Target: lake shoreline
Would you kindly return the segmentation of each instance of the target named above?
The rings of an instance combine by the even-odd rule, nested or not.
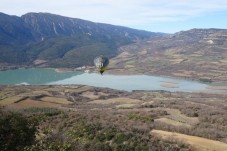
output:
[[[185,80],[195,81],[205,83],[211,83],[222,82],[224,81],[222,80],[217,80],[209,81],[209,82],[206,80],[204,81],[203,79],[190,77],[185,77],[169,74],[160,74],[152,73],[144,71],[145,72],[130,71],[122,69],[118,69],[114,68],[115,69],[110,68],[103,74],[119,75],[140,75],[157,76],[168,77],[173,78]],[[61,73],[68,72],[80,71],[83,72],[96,73],[95,68],[96,67],[92,66],[86,67],[86,66],[74,68],[69,68],[65,67],[61,68],[56,68],[45,66],[47,67],[31,66],[26,65],[22,66],[11,65],[13,66],[8,65],[10,66],[0,66],[0,71],[14,70],[19,69],[30,69],[30,68],[53,69],[57,72]],[[227,83],[227,80],[223,82],[225,82]]]
[[[67,85],[71,85],[76,84],[92,86],[97,87],[104,87],[113,89],[129,91],[138,90],[162,90],[172,92],[182,92],[213,91],[207,88],[208,85],[200,82],[187,80],[183,80],[178,78],[173,77],[159,76],[154,76],[138,74],[138,75],[133,74],[129,75],[113,75],[108,72],[101,76],[100,74],[93,71],[90,73],[83,72],[83,70],[77,71],[79,70],[71,70],[67,68],[55,69],[57,68],[19,68],[21,69],[4,71],[0,72],[0,84],[7,85]],[[84,70],[88,70],[85,67]],[[218,89],[214,91],[219,91]]]
[[[225,86],[219,87],[221,86],[212,86],[212,83],[208,83],[200,81],[193,79],[178,77],[174,77],[163,75],[145,74],[133,72],[121,72],[123,71],[113,72],[113,71],[117,69],[111,70],[110,68],[110,70],[104,73],[103,75],[105,78],[105,74],[107,76],[144,76],[159,77],[164,78],[164,80],[159,81],[163,84],[159,84],[159,86],[165,88],[170,89],[172,88],[173,90],[179,88],[178,84],[180,83],[176,82],[177,81],[184,81],[195,82],[208,85],[206,87],[207,90],[212,91],[212,90],[216,91],[221,90],[219,91],[225,90],[223,91],[227,90],[227,89]],[[85,73],[94,74],[98,74],[94,67],[87,67],[89,68],[84,67],[80,67],[78,71],[78,68],[44,68],[42,67],[43,68],[38,67],[37,69],[49,69],[53,70],[55,72],[64,74],[71,73],[73,76],[73,72],[81,72],[81,74]],[[37,68],[31,67],[33,68],[27,67],[24,67],[20,68],[16,68],[10,69],[11,71],[19,69],[35,69]],[[26,81],[25,81],[23,81],[21,82],[16,84],[27,83]],[[8,70],[5,70],[2,72],[6,71],[10,71]],[[87,70],[90,72],[85,72]],[[32,86],[32,83],[28,83],[31,84]],[[167,78],[166,81],[165,78],[166,78]],[[169,80],[169,79],[171,79],[173,80]]]

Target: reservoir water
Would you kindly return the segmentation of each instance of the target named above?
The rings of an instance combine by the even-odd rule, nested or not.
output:
[[[21,69],[4,71],[0,71],[0,85],[22,85],[20,84],[28,85],[66,85],[77,84],[93,86],[100,87],[106,87],[114,89],[130,91],[135,90],[155,90],[178,91],[189,92],[208,91],[215,91],[213,90],[207,89],[207,84],[195,81],[185,80],[167,77],[158,76],[136,75],[110,75],[106,74],[102,75],[95,73],[85,73],[76,71],[70,72],[57,72],[53,69],[48,69],[33,68],[29,69]]]

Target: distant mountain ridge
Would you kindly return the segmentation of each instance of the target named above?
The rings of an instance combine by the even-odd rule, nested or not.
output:
[[[146,31],[138,30],[133,29],[125,27],[93,22],[80,19],[65,17],[48,13],[28,13],[20,17],[7,15],[7,14],[0,13],[0,35],[1,39],[0,44],[5,43],[11,43],[15,41],[24,42],[37,41],[47,37],[64,36],[74,36],[78,34],[99,35],[105,36],[107,38],[111,38],[111,35],[114,35],[122,37],[127,37],[134,40],[148,38],[154,35],[159,35],[158,33],[154,33]],[[11,41],[3,40],[7,37],[10,37],[6,40],[11,39]]]
[[[178,32],[174,34],[163,37],[158,37],[148,40],[140,41],[140,42],[121,47],[121,54],[116,57],[112,60],[113,64],[112,68],[116,68],[117,70],[127,72],[140,73],[160,75],[175,76],[183,78],[188,78],[195,79],[208,82],[213,81],[227,81],[227,29],[214,29],[192,29],[191,30]]]
[[[5,55],[0,56],[0,63],[19,64],[29,64],[34,63],[35,60],[44,60],[47,66],[53,66],[76,67],[84,64],[87,65],[91,65],[91,62],[85,63],[84,61],[80,62],[80,60],[84,60],[87,55],[89,59],[101,54],[112,56],[116,55],[118,47],[123,45],[132,43],[135,41],[163,35],[161,34],[141,30],[137,30],[125,27],[93,22],[80,19],[71,18],[47,13],[28,13],[20,17],[12,16],[2,13],[0,13],[0,53]],[[74,60],[68,60],[70,57],[66,54],[69,52],[74,55]],[[95,53],[89,55],[89,50],[93,48],[95,49]],[[66,63],[64,62],[69,62],[70,64]]]
[[[15,44],[28,42],[34,39],[33,38],[33,37],[30,31],[30,30],[25,23],[20,17],[15,16],[11,16],[1,13],[0,14],[0,44]]]

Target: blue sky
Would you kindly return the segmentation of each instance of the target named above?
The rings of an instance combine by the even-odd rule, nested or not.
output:
[[[172,33],[184,30],[195,28],[220,28],[227,29],[227,0],[157,0],[88,0],[35,0],[1,0],[0,11],[7,14],[20,16],[28,12],[47,12],[61,15],[74,18],[79,18],[96,22],[106,23],[125,26],[133,28],[157,32],[161,32]]]

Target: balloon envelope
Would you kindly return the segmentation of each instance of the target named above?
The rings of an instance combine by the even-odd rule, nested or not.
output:
[[[102,74],[106,69],[109,63],[109,59],[107,57],[103,56],[98,56],[100,57],[96,57],[94,60],[95,67],[98,68],[99,72]]]

